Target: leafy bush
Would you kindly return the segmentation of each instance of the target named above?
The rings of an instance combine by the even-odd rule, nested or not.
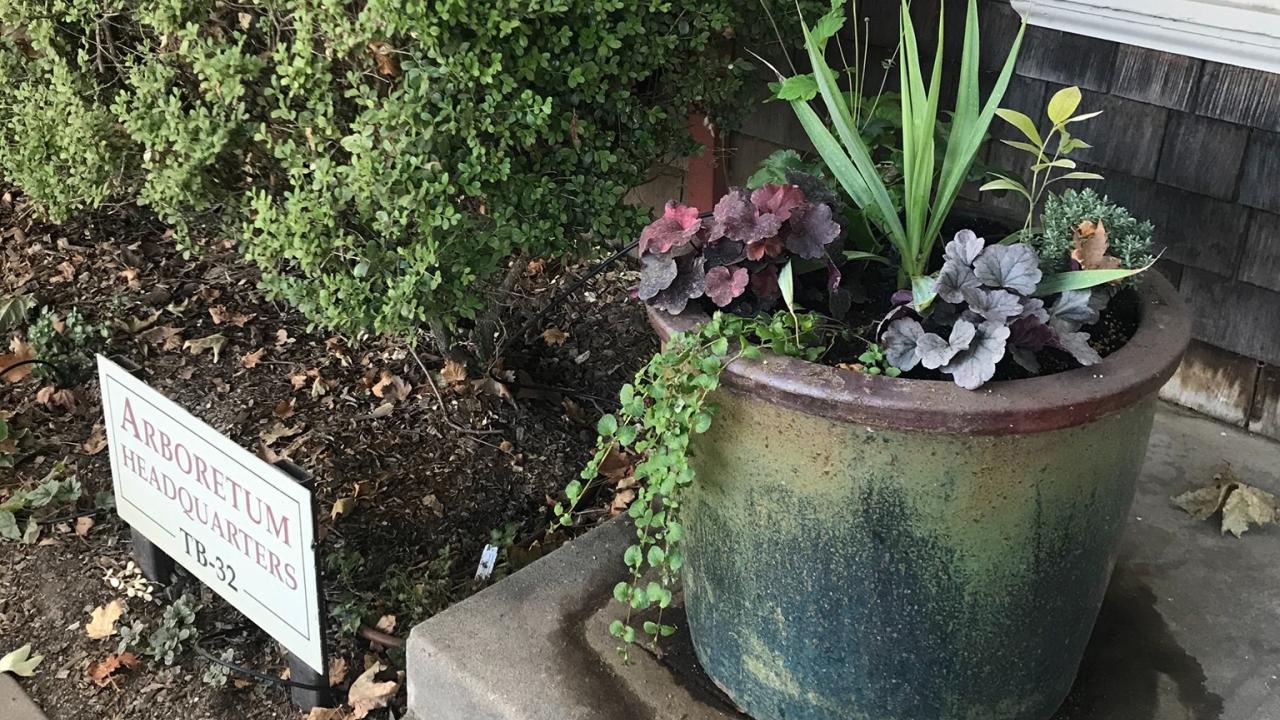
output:
[[[741,0],[620,2],[616,0],[509,0],[423,3],[383,0],[355,4],[253,0],[235,4],[190,0],[12,0],[0,6],[0,28],[13,28],[0,39],[0,173],[19,184],[55,219],[105,202],[136,201],[151,207],[185,244],[208,237],[236,237],[274,295],[292,301],[314,322],[344,330],[408,331],[424,320],[471,318],[483,307],[483,294],[475,290],[515,253],[544,254],[571,250],[594,238],[630,235],[644,223],[643,211],[620,203],[657,160],[692,150],[686,113],[697,108],[719,116],[741,107],[747,67],[725,49],[739,26],[765,31],[758,4]],[[775,0],[779,18],[792,5]]]
[[[1152,261],[1152,241],[1154,229],[1152,223],[1135,219],[1127,210],[1089,188],[1081,191],[1069,189],[1059,195],[1051,194],[1046,199],[1041,219],[1043,230],[1041,236],[1032,241],[1037,245],[1045,272],[1058,272],[1069,268],[1074,242],[1081,223],[1086,221],[1105,228],[1109,244],[1109,252],[1117,258],[1123,267],[1130,268],[1144,267]]]

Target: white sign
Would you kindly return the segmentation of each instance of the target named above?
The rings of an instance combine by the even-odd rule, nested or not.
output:
[[[291,477],[242,448],[101,355],[97,358],[117,509],[119,516],[316,671],[326,673],[314,550],[315,529],[311,493]]]

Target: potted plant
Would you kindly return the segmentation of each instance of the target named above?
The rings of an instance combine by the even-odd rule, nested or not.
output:
[[[1109,579],[1151,429],[1157,390],[1175,369],[1189,339],[1189,317],[1167,281],[1149,268],[1151,228],[1092,192],[1051,192],[1056,182],[1094,179],[1068,158],[1084,142],[1072,134],[1081,93],[1072,87],[1053,97],[1044,134],[1026,115],[999,109],[1021,34],[985,104],[978,98],[976,1],[969,1],[956,110],[944,129],[939,118],[940,56],[926,81],[908,12],[901,12],[901,148],[891,158],[863,138],[861,99],[838,87],[824,48],[844,20],[838,8],[804,31],[812,73],[780,79],[775,96],[792,103],[822,161],[810,166],[795,154],[766,164],[753,191],[733,190],[707,215],[673,203],[640,237],[641,280],[637,292],[665,346],[620,393],[620,412],[601,418],[599,451],[555,511],[569,525],[606,464],[632,463],[637,495],[629,510],[638,538],[623,558],[632,574],[614,593],[628,610],[610,629],[624,644],[676,631],[663,617],[679,578],[697,656],[706,671],[743,710],[758,719],[1048,720],[1070,689]],[[1000,176],[983,189],[1018,193],[1028,200],[1027,221],[1002,238],[968,229],[952,208],[993,118],[999,114],[1027,137],[1010,143],[1031,155],[1031,183]]]

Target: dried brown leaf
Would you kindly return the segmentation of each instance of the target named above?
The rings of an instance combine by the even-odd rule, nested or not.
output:
[[[260,363],[266,351],[265,347],[246,354],[241,357],[241,365],[246,369],[253,369]]]
[[[34,352],[28,344],[22,340],[15,337],[11,342],[10,347],[11,353],[0,355],[0,369],[8,368],[19,363],[34,359]],[[33,365],[24,365],[8,372],[3,376],[3,380],[14,385],[28,377],[33,369]]]
[[[189,352],[194,356],[198,356],[202,354],[206,351],[211,351],[213,356],[213,363],[218,363],[220,357],[220,353],[227,340],[225,336],[221,334],[215,334],[206,337],[194,340],[190,340],[184,343],[183,348]]]
[[[86,634],[91,639],[101,639],[109,637],[115,634],[115,625],[124,612],[126,606],[122,600],[116,599],[103,606],[99,606],[92,611],[90,622],[85,625]]]
[[[1120,267],[1120,259],[1107,255],[1108,247],[1108,235],[1104,224],[1100,221],[1096,224],[1088,219],[1079,224],[1074,231],[1072,257],[1085,270],[1102,269],[1115,269]]]
[[[83,516],[76,519],[74,530],[77,536],[86,537],[94,526],[95,522],[91,516]]]
[[[99,687],[105,687],[112,682],[113,676],[122,669],[134,669],[140,664],[140,660],[132,652],[125,652],[118,655],[110,655],[89,665],[85,675]]]
[[[545,343],[550,346],[563,346],[569,337],[569,334],[555,327],[544,330],[541,336]]]
[[[375,677],[383,668],[382,664],[376,662],[359,676],[352,685],[348,695],[347,703],[353,710],[352,717],[358,720],[367,716],[372,710],[384,707],[393,699],[399,688],[399,682],[395,681],[378,682]]]
[[[465,365],[452,359],[447,358],[441,371],[441,377],[444,382],[451,385],[464,382],[467,378],[467,370]]]
[[[348,671],[348,662],[344,657],[336,656],[330,659],[328,667],[328,677],[330,686],[337,686],[345,681]]]
[[[89,438],[82,444],[81,448],[85,454],[92,456],[99,454],[107,445],[104,426],[100,423],[96,423],[93,427]]]

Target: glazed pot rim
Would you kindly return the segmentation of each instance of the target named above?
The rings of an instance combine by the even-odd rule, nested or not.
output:
[[[1173,375],[1190,340],[1191,320],[1185,304],[1168,280],[1160,272],[1148,271],[1138,285],[1139,325],[1130,341],[1095,365],[1034,378],[989,382],[976,391],[964,390],[949,380],[923,380],[875,376],[766,352],[760,360],[739,359],[723,371],[722,386],[732,391],[748,394],[806,413],[848,423],[907,430],[924,430],[979,435],[1001,435],[1049,431],[1080,425],[1124,409],[1155,393]],[[704,312],[690,309],[676,316],[647,306],[648,320],[663,341],[678,332],[690,330],[710,319]]]

